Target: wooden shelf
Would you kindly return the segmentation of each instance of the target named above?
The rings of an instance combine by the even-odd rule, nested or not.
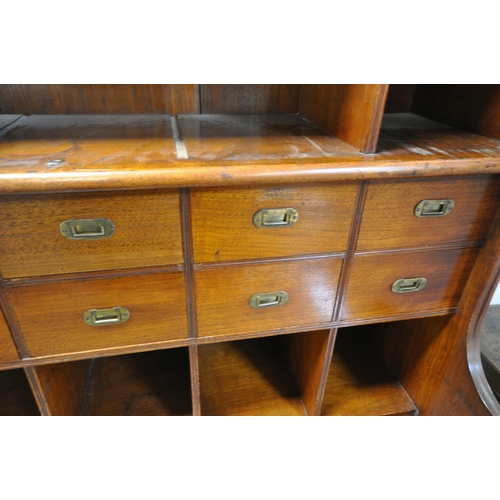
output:
[[[417,409],[401,385],[378,356],[368,337],[364,333],[361,328],[346,328],[339,331],[327,380],[323,404],[322,415],[331,416],[371,416],[394,415],[417,415]]]
[[[149,416],[170,415],[184,416],[192,414],[188,348],[175,349],[97,359],[92,362],[82,411],[82,415],[133,416],[145,415]]]
[[[199,346],[199,361],[201,404],[202,415],[240,415],[253,416],[276,415],[306,415],[297,389],[293,381],[281,349],[279,337],[265,338]]]
[[[39,411],[25,375],[22,369],[14,369],[0,372],[0,416],[36,416],[40,415]]]

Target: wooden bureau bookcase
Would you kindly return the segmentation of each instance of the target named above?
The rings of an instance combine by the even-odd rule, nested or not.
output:
[[[0,415],[500,415],[500,408],[487,383],[480,363],[478,331],[500,272],[500,85],[0,85]]]

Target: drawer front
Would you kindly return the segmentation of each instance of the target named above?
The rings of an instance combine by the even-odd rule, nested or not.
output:
[[[478,249],[448,251],[399,252],[392,254],[363,255],[354,257],[347,287],[347,293],[341,317],[342,320],[350,320],[374,318],[405,314],[410,314],[451,308],[457,305],[479,251]],[[426,282],[418,281],[417,278],[424,278]],[[393,291],[393,286],[400,290]]]
[[[15,346],[11,337],[9,329],[3,315],[2,311],[0,309],[0,363],[5,363],[17,361],[20,359]]]
[[[183,259],[178,191],[148,191],[147,192],[36,196],[9,196],[0,198],[0,271],[5,278],[23,277],[102,270],[166,265],[181,263]]]
[[[269,188],[265,189],[208,189],[192,190],[191,197],[194,256],[195,262],[214,262],[337,252],[345,252],[357,191],[357,184],[323,184],[319,186]]]
[[[198,333],[199,337],[261,332],[300,326],[324,324],[331,322],[342,260],[334,257],[307,261],[294,261],[254,265],[243,265],[199,270],[195,272]]]
[[[51,283],[8,287],[7,293],[18,319],[28,349],[33,357],[72,353],[140,344],[188,338],[184,273],[158,273],[149,275]],[[129,318],[120,323],[113,322],[116,312],[109,309],[121,307],[129,311]],[[97,319],[98,326],[92,326],[86,323],[84,316],[88,311],[98,311],[86,315]]]
[[[479,176],[472,178],[464,178],[444,180],[438,179],[431,179],[415,181],[372,182],[369,186],[357,246],[358,251],[420,247],[431,245],[482,240],[486,238],[500,195],[500,178],[492,176]],[[421,202],[444,202],[453,201],[453,207],[450,212],[447,203],[426,204],[424,217],[416,216],[415,211]],[[438,215],[442,211],[445,215]]]

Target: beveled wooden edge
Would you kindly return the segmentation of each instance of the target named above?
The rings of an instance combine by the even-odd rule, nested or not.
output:
[[[423,159],[419,161],[399,159],[387,160],[376,159],[376,155],[368,155],[364,158],[312,162],[276,163],[269,162],[251,163],[193,163],[188,160],[175,163],[149,163],[147,167],[140,168],[137,164],[119,164],[115,170],[105,169],[92,171],[58,172],[53,171],[37,173],[6,171],[6,166],[0,174],[0,194],[15,194],[98,191],[223,186],[251,186],[267,184],[279,185],[283,184],[340,181],[356,181],[374,179],[421,178],[430,177],[496,174],[500,173],[500,158],[435,160],[431,161]]]
[[[468,365],[473,382],[483,403],[492,415],[500,416],[500,404],[493,392],[487,380],[481,359],[480,341],[481,327],[492,297],[500,280],[500,208],[499,208],[486,246],[483,250],[483,261],[487,260],[479,269],[477,273],[481,274],[479,282],[483,284],[482,288],[473,290],[478,296],[468,326],[466,344]],[[467,302],[463,307],[467,307]]]

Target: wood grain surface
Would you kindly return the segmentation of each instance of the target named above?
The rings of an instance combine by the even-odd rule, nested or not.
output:
[[[12,338],[7,324],[1,309],[0,310],[0,364],[5,363],[13,362],[19,360],[19,355],[16,348]]]
[[[367,318],[388,317],[400,314],[417,313],[434,310],[446,310],[457,306],[463,290],[480,250],[474,249],[403,252],[355,256],[352,261],[352,267],[341,317],[342,320],[351,320]],[[418,291],[407,293],[395,293],[390,290],[396,279],[422,277],[427,279],[426,287]]]
[[[194,262],[213,262],[338,252],[345,252],[358,186],[354,183],[332,183],[319,185],[258,188],[249,189],[241,188],[192,190],[191,195],[191,209]],[[294,208],[298,213],[298,221],[291,226],[258,228],[253,223],[253,216],[261,209]]]
[[[279,262],[265,264],[232,266],[197,270],[195,275],[198,333],[200,337],[267,331],[310,325],[319,325],[331,322],[333,308],[342,261],[338,258],[323,258],[321,259]],[[255,309],[249,306],[249,299],[255,294],[270,293],[284,290],[288,295],[288,302],[281,305]]]
[[[17,317],[28,348],[33,357],[75,353],[138,344],[146,344],[168,340],[188,338],[184,278],[182,273],[157,273],[139,276],[96,279],[89,278],[84,281],[51,282],[37,285],[13,286],[8,289],[7,293]],[[84,322],[83,315],[87,310],[119,307],[126,307],[130,312],[130,319],[124,323],[112,325],[90,326]]]
[[[408,113],[385,115],[377,154],[366,156],[340,140],[322,132],[296,115],[277,115],[264,117],[216,115],[194,117],[185,132],[190,159],[176,160],[173,139],[165,139],[167,123],[164,117],[155,116],[143,117],[131,116],[119,117],[131,126],[127,140],[120,136],[112,143],[95,140],[91,137],[71,134],[78,147],[68,140],[68,130],[90,129],[87,121],[110,119],[109,134],[116,130],[115,117],[58,117],[59,123],[70,120],[58,133],[55,124],[38,116],[23,118],[25,125],[9,130],[18,133],[17,140],[9,140],[10,131],[0,136],[0,193],[71,191],[172,187],[256,185],[280,185],[294,183],[372,179],[474,175],[500,173],[500,142],[495,140],[450,128]],[[142,138],[140,130],[148,129],[148,120],[151,128],[159,127],[159,137]],[[55,159],[66,159],[63,164],[48,168],[46,162]],[[32,141],[29,136],[41,138]]]
[[[304,332],[281,337],[284,343],[284,348],[287,355],[290,371],[300,392],[303,403],[308,415],[312,416],[320,414],[323,393],[324,373],[329,364],[328,353],[329,342],[332,342],[331,336],[336,335],[328,330],[313,332]]]
[[[301,85],[299,112],[306,118],[357,149],[365,153],[374,153],[376,149],[378,136],[389,85],[346,84],[340,85],[323,85]]]
[[[84,401],[91,360],[83,360],[50,365],[37,366],[33,368],[34,382],[34,390],[38,392],[39,400],[42,401],[41,409],[42,415],[51,416],[73,416],[80,415]]]
[[[187,348],[182,348],[97,359],[93,360],[82,415],[89,416],[187,416],[192,414],[188,355]]]
[[[369,184],[357,246],[358,251],[420,247],[451,243],[478,242],[485,239],[489,231],[496,209],[497,202],[500,198],[500,176],[470,176],[462,178],[454,178],[395,181],[373,181]],[[445,216],[424,218],[415,216],[415,208],[422,200],[442,200],[451,198],[455,203],[453,210]]]
[[[65,194],[28,197],[18,196],[0,198],[0,270],[4,278],[9,278],[140,267],[160,266],[182,263],[183,259],[180,217],[179,195],[177,191],[166,190],[117,193],[88,193],[77,195]],[[60,233],[60,224],[67,220],[90,219],[107,218],[115,224],[115,233],[109,238],[93,240],[69,240]]]
[[[281,349],[279,339],[273,338],[265,338],[199,346],[200,391],[202,415],[239,416],[268,416],[305,415],[305,411]]]
[[[201,85],[200,91],[201,97],[201,113],[206,114],[258,114],[281,113],[297,113],[300,85],[294,84],[276,84],[272,85],[254,84],[233,84],[213,85]]]
[[[37,114],[128,114],[156,114],[199,113],[199,92],[198,85],[189,84],[179,85],[167,85],[149,84],[145,85],[121,84],[70,84],[62,85],[52,84],[48,85],[36,84],[1,84],[0,89],[0,103],[4,113]]]
[[[394,415],[415,415],[418,410],[401,385],[376,353],[367,335],[361,329],[347,328],[339,330],[331,363],[323,403],[322,415],[331,416],[371,416]]]

